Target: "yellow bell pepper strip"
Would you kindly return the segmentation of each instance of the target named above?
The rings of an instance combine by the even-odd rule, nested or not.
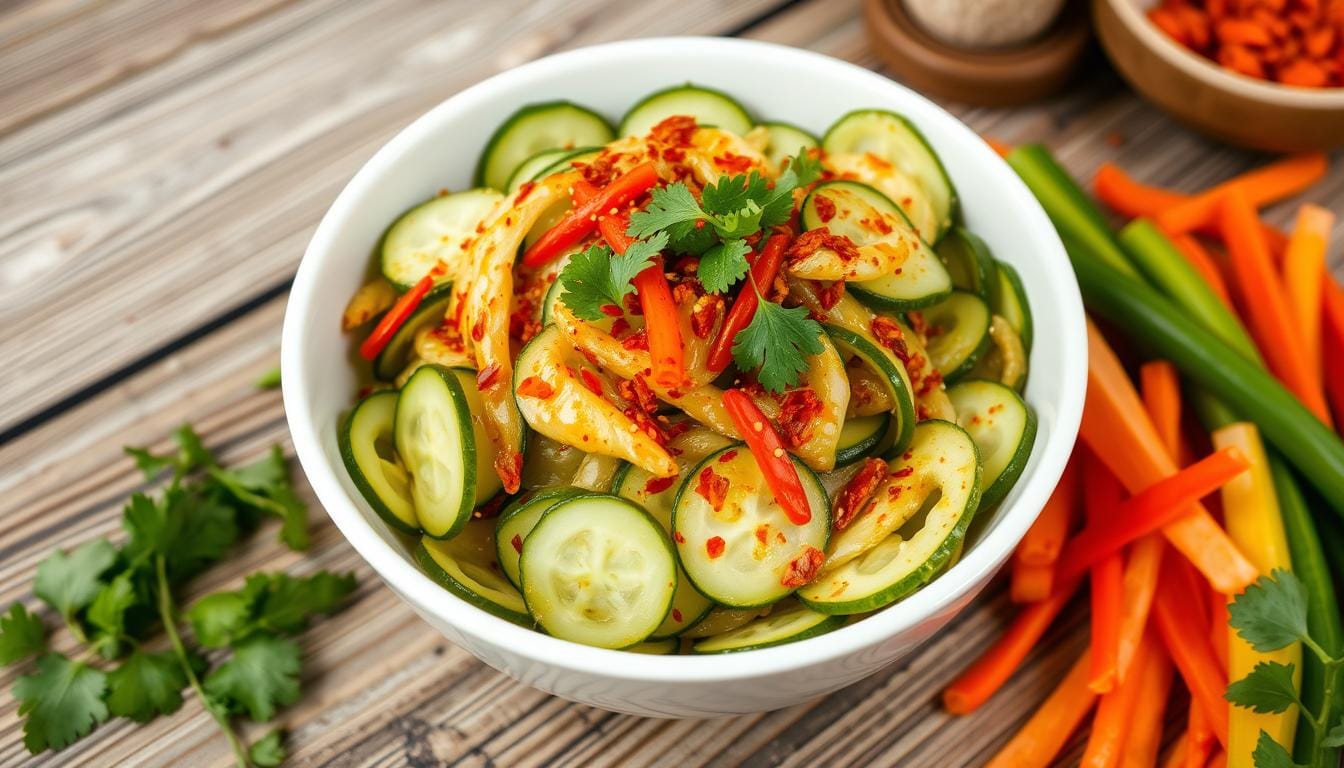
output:
[[[1227,531],[1237,545],[1263,575],[1275,569],[1291,570],[1290,550],[1265,449],[1254,424],[1240,421],[1217,430],[1212,435],[1213,444],[1220,448],[1232,447],[1240,451],[1250,462],[1249,470],[1222,486],[1221,495]],[[1229,739],[1227,747],[1229,768],[1253,768],[1252,754],[1262,729],[1281,744],[1292,745],[1299,713],[1294,705],[1281,713],[1257,713],[1247,708],[1232,706],[1229,711]],[[1239,680],[1248,675],[1257,663],[1269,661],[1293,665],[1299,687],[1302,664],[1302,650],[1300,642],[1274,652],[1257,652],[1229,626],[1228,680]]]

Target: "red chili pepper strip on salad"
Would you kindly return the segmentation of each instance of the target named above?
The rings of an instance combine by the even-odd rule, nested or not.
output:
[[[724,392],[723,401],[728,413],[750,449],[771,491],[791,522],[797,525],[804,525],[811,521],[811,513],[806,494],[797,471],[777,432],[749,396],[740,390],[730,389]]]
[[[435,276],[431,274],[425,276],[405,294],[401,296],[382,318],[371,333],[360,346],[359,351],[362,357],[369,361],[375,359],[415,310],[435,283]]]
[[[724,320],[718,336],[711,346],[706,363],[709,370],[715,373],[722,372],[732,360],[732,347],[737,334],[749,325],[757,309],[758,295],[751,285],[743,285]],[[778,274],[789,239],[785,234],[775,234],[770,237],[751,267],[751,278],[758,290],[767,290]]]
[[[547,263],[592,232],[597,227],[598,219],[612,209],[619,209],[654,186],[658,180],[656,169],[651,163],[642,163],[611,182],[598,193],[585,201],[579,201],[575,194],[575,207],[525,251],[522,261],[523,265],[530,268],[537,268]]]
[[[660,259],[656,263],[640,272],[633,281],[645,320],[649,351],[652,360],[651,375],[656,384],[668,388],[677,387],[685,381],[684,353],[679,315]],[[599,228],[603,237],[616,253],[622,254],[636,241],[626,233],[630,222],[624,213],[611,214],[607,213],[599,215]],[[591,185],[581,181],[575,184],[574,196],[581,206],[600,195]]]

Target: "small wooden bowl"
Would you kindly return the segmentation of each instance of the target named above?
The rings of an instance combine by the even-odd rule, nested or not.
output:
[[[1285,86],[1236,74],[1180,46],[1149,21],[1143,10],[1152,3],[1139,0],[1092,0],[1093,14],[1099,39],[1116,69],[1143,97],[1196,130],[1237,146],[1274,151],[1330,150],[1344,145],[1344,88],[1311,89]]]
[[[908,15],[901,0],[865,0],[864,15],[869,36],[876,51],[887,67],[906,84],[926,94],[972,104],[987,106],[1008,106],[1043,98],[1059,89],[1074,73],[1074,66],[1086,49],[1090,34],[1086,10],[1082,0],[1070,0],[1058,19],[1039,37],[1022,45],[1002,49],[966,50],[943,43],[922,30]]]

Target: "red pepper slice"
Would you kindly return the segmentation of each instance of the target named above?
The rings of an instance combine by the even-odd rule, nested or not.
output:
[[[400,297],[397,301],[387,312],[360,346],[359,351],[361,356],[367,360],[373,360],[385,347],[398,330],[412,314],[435,283],[435,275],[431,272],[414,285],[410,291]]]
[[[661,260],[656,260],[654,264],[639,273],[633,280],[645,319],[649,351],[652,359],[651,374],[653,381],[661,387],[670,388],[681,385],[685,380],[684,354],[679,316]],[[599,228],[603,237],[616,253],[622,254],[636,241],[627,234],[629,217],[622,213],[599,215]],[[577,182],[574,187],[574,198],[582,206],[600,194],[585,182]]]
[[[707,359],[707,366],[710,371],[716,373],[722,372],[732,360],[732,347],[737,334],[747,327],[753,318],[758,305],[757,291],[750,285],[743,285],[724,320],[718,336],[711,346]],[[751,266],[752,279],[758,289],[764,291],[773,283],[782,265],[784,254],[790,238],[782,234],[775,234],[768,239],[764,247]]]
[[[724,392],[723,402],[730,416],[750,449],[770,489],[792,523],[805,526],[811,519],[810,506],[798,473],[777,432],[749,396],[740,390],[730,389]]]
[[[582,203],[575,194],[575,207],[525,251],[522,261],[523,265],[530,268],[537,268],[547,263],[592,232],[597,226],[598,218],[614,208],[619,209],[654,186],[658,181],[657,171],[652,163],[642,163],[611,182],[596,194]]]

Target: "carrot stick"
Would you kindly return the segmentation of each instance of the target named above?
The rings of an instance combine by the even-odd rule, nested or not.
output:
[[[1229,624],[1228,597],[1215,593],[1209,603],[1210,629],[1211,646],[1221,666],[1227,667],[1229,651],[1229,635],[1228,628]]]
[[[1039,565],[1026,563],[1016,558],[1012,565],[1010,584],[1010,601],[1021,604],[1037,602],[1048,598],[1053,590],[1055,570],[1054,564]]]
[[[1165,710],[1173,676],[1173,668],[1169,658],[1155,640],[1152,657],[1144,667],[1142,676],[1136,681],[1141,692],[1139,702],[1131,715],[1129,732],[1126,737],[1120,764],[1123,768],[1145,768],[1156,765],[1161,745]]]
[[[1231,273],[1245,302],[1251,330],[1272,371],[1295,395],[1327,425],[1332,424],[1318,378],[1313,376],[1289,309],[1279,277],[1274,270],[1267,245],[1261,235],[1255,210],[1240,189],[1232,189],[1222,198],[1221,223],[1230,258]]]
[[[1099,167],[1094,180],[1094,192],[1101,201],[1120,214],[1133,218],[1144,216],[1154,216],[1164,210],[1175,207],[1186,201],[1188,196],[1154,186],[1143,184],[1135,180],[1115,164],[1106,162]]]
[[[1186,765],[1187,744],[1189,736],[1188,731],[1183,733],[1177,738],[1162,764],[1163,768],[1182,768]]]
[[[1104,695],[1100,698],[1088,741],[1081,762],[1083,768],[1112,768],[1119,765],[1125,746],[1134,716],[1142,701],[1146,704],[1150,703],[1143,689],[1143,683],[1148,674],[1148,667],[1154,664],[1156,652],[1153,641],[1146,636],[1137,656],[1135,673],[1127,683]]]
[[[1249,204],[1256,208],[1296,195],[1324,176],[1328,165],[1326,158],[1322,153],[1306,153],[1288,156],[1228,180],[1156,214],[1159,225],[1170,234],[1183,234],[1215,226],[1219,215],[1220,198],[1230,191],[1235,190],[1244,194]]]
[[[1207,768],[1226,768],[1228,761],[1228,753],[1221,751],[1219,751],[1210,758],[1207,763]]]
[[[1071,734],[1092,708],[1098,696],[1087,685],[1090,666],[1088,654],[1084,653],[1073,665],[1067,674],[1019,731],[994,755],[985,768],[1045,768],[1052,765]]]
[[[1213,731],[1221,744],[1226,745],[1228,740],[1228,705],[1222,697],[1227,685],[1224,669],[1218,663],[1211,648],[1204,617],[1192,608],[1190,597],[1200,588],[1198,581],[1187,577],[1179,560],[1170,550],[1164,560],[1160,578],[1161,584],[1154,602],[1155,622],[1163,643],[1191,693],[1192,699],[1208,719]]]
[[[1217,264],[1204,246],[1192,235],[1184,234],[1170,237],[1173,244],[1191,264],[1222,302],[1229,307],[1233,307],[1230,296],[1221,272]]]
[[[1321,345],[1323,282],[1327,276],[1326,249],[1329,235],[1334,223],[1334,213],[1310,203],[1299,208],[1294,229],[1286,250],[1283,265],[1283,277],[1287,301],[1295,320],[1312,374],[1319,380],[1322,375],[1322,349]]]
[[[981,138],[993,151],[1001,157],[1006,157],[1013,150],[1012,146],[994,138],[987,136]]]
[[[1204,714],[1200,705],[1192,700],[1188,717],[1187,748],[1184,765],[1188,768],[1205,768],[1210,755],[1215,747],[1217,740],[1209,720]]]
[[[1088,686],[1097,693],[1106,693],[1115,689],[1117,678],[1117,654],[1123,597],[1122,588],[1123,562],[1118,549],[1095,560],[1090,569],[1091,625],[1091,669]],[[1091,452],[1085,452],[1082,463],[1082,474],[1085,493],[1085,512],[1090,527],[1112,524],[1122,518],[1121,506],[1124,494],[1122,485]]]
[[[1165,449],[1120,361],[1095,326],[1089,320],[1089,389],[1081,431],[1083,439],[1131,493],[1136,493],[1159,480],[1176,473],[1177,467],[1172,455]],[[1237,593],[1259,575],[1201,504],[1188,507],[1187,513],[1163,527],[1163,534],[1174,547],[1188,558],[1220,592]]]
[[[1344,422],[1344,290],[1332,275],[1327,274],[1323,281],[1324,290],[1323,329],[1322,335],[1324,378],[1328,396],[1336,417]]]
[[[1174,456],[1179,452],[1181,420],[1181,406],[1178,371],[1169,361],[1160,360],[1146,363],[1140,367],[1140,388],[1144,405],[1161,441],[1170,455]]]
[[[1034,647],[1077,589],[1078,581],[1065,585],[1046,600],[1031,604],[1022,609],[1003,635],[943,691],[944,706],[951,714],[968,714],[980,706],[1004,684]]]
[[[1019,544],[1015,556],[1017,560],[1027,564],[1040,565],[1053,564],[1058,558],[1079,504],[1079,476],[1076,450],[1065,468],[1058,484],[1039,515]]]

